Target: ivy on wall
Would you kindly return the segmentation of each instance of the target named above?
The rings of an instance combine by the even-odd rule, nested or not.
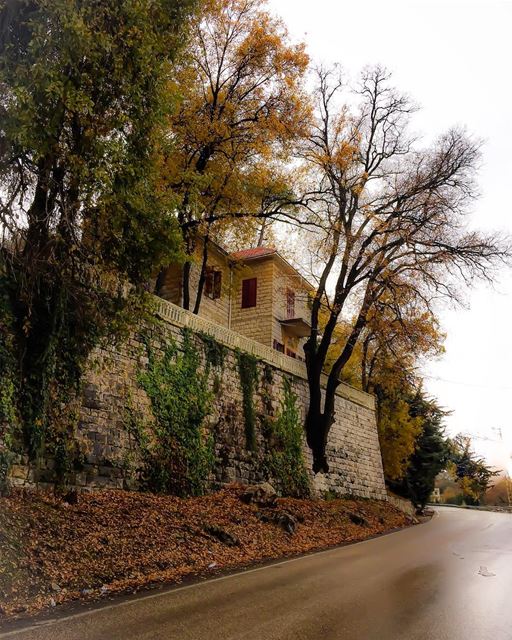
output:
[[[36,481],[53,482],[58,489],[66,485],[72,472],[79,471],[83,466],[84,454],[75,438],[79,418],[81,384],[89,353],[98,345],[104,332],[94,319],[87,324],[82,318],[74,322],[62,320],[62,315],[67,313],[72,302],[61,292],[57,292],[53,298],[43,301],[48,307],[38,318],[39,333],[29,324],[31,331],[30,340],[25,336],[15,312],[18,302],[16,298],[16,271],[10,264],[8,269],[0,254],[0,485],[6,485],[10,465],[18,457],[27,454]],[[145,303],[141,300],[141,305],[132,304],[124,319],[120,312],[110,325],[120,337],[123,326],[127,329],[133,322],[128,317],[135,317]],[[27,366],[22,367],[20,353],[24,353]],[[49,459],[52,467],[41,464]],[[27,360],[26,353],[33,354]]]
[[[14,353],[13,338],[14,332],[12,326],[13,322],[7,292],[6,284],[2,273],[0,271],[0,495],[7,490],[7,479],[10,467],[15,457],[14,449],[16,448],[15,439],[20,426],[17,408],[17,388],[16,379],[17,365]]]
[[[292,389],[290,381],[284,376],[283,381],[283,396],[277,416],[273,419],[268,419],[266,423],[266,434],[268,441],[268,452],[265,463],[268,474],[278,482],[280,489],[284,495],[300,497],[310,495],[310,484],[303,453],[303,429],[297,402],[297,398]]]
[[[249,451],[255,451],[256,447],[256,412],[254,404],[254,395],[258,381],[258,361],[253,355],[238,351],[237,358],[238,368],[242,391],[243,403],[243,408],[246,442],[246,446]]]
[[[220,343],[212,336],[204,332],[198,332],[198,337],[202,340],[207,367],[222,368],[228,351],[227,347]]]
[[[201,358],[189,330],[182,330],[183,338],[180,348],[173,340],[167,345],[159,358],[147,340],[148,367],[138,375],[138,382],[150,398],[154,417],[153,433],[149,434],[146,426],[135,419],[129,427],[136,437],[144,458],[143,484],[146,489],[183,496],[203,494],[214,462],[213,438],[204,431],[204,421],[210,410],[212,395],[208,388],[208,373],[200,371]]]

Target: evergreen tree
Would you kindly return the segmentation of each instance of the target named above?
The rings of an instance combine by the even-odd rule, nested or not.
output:
[[[490,486],[493,478],[499,475],[499,471],[495,471],[485,463],[484,459],[478,457],[472,450],[470,437],[460,434],[450,441],[451,449],[450,459],[453,466],[453,471],[462,493],[462,498],[465,503],[471,505],[479,505],[480,501]]]
[[[406,475],[402,482],[391,487],[405,497],[409,498],[418,509],[423,509],[433,490],[437,474],[446,466],[450,456],[450,448],[449,443],[444,434],[443,420],[446,414],[433,400],[426,397],[421,388],[411,403],[410,413],[413,418],[420,418],[422,425],[422,430],[416,441],[416,449],[410,460]]]

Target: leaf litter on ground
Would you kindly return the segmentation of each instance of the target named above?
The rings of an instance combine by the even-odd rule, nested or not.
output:
[[[276,505],[267,509],[240,501],[244,486],[234,485],[202,497],[187,498],[122,491],[81,493],[76,504],[68,504],[50,495],[34,492],[15,491],[8,497],[0,498],[0,617],[23,616],[73,600],[91,599],[131,592],[154,585],[178,583],[188,576],[210,575],[216,572],[358,541],[412,524],[414,520],[386,502],[353,498],[343,498],[330,500],[279,498]],[[262,513],[276,509],[291,516],[296,523],[293,535],[288,532],[272,517],[262,518]]]

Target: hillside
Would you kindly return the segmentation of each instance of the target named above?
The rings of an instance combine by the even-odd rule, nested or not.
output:
[[[80,495],[77,504],[69,504],[38,493],[18,493],[0,499],[0,609],[2,616],[24,615],[73,600],[98,598],[137,590],[152,585],[176,583],[190,576],[202,576],[255,563],[357,541],[411,524],[413,520],[385,502],[353,499],[311,500],[280,498],[273,507],[245,504],[240,498],[245,488],[233,486],[219,492],[202,497],[183,499],[175,497],[112,491]]]

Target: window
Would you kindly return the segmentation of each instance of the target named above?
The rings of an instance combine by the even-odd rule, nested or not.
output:
[[[273,348],[277,351],[283,353],[284,353],[285,349],[283,344],[274,339],[273,342]]]
[[[222,275],[221,271],[212,267],[206,267],[205,290],[205,295],[214,300],[221,297]]]
[[[290,289],[286,289],[286,306],[287,318],[290,319],[295,317],[295,292]]]
[[[297,358],[297,353],[292,350],[287,348],[286,351],[286,355],[293,358]]]
[[[244,279],[242,282],[242,302],[241,307],[246,308],[255,307],[257,299],[257,278],[251,278],[249,279]]]

